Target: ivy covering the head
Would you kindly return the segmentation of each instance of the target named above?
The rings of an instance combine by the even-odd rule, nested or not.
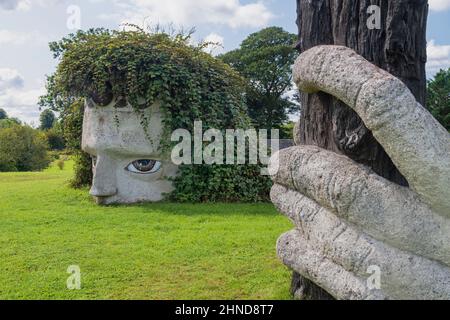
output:
[[[203,51],[204,45],[193,46],[189,44],[191,36],[180,34],[172,36],[162,32],[148,33],[138,29],[134,31],[114,31],[103,29],[92,29],[86,32],[81,31],[49,45],[55,59],[59,59],[59,64],[55,73],[47,78],[47,95],[41,97],[40,104],[61,112],[63,118],[74,119],[69,115],[74,111],[73,104],[81,99],[91,98],[99,105],[108,105],[114,98],[125,98],[138,113],[141,108],[149,107],[157,101],[161,103],[161,111],[164,117],[164,135],[161,141],[164,147],[170,146],[169,140],[171,131],[182,128],[193,132],[194,121],[202,120],[205,130],[210,128],[225,129],[248,128],[251,123],[245,103],[245,80],[229,66]],[[174,180],[175,190],[170,198],[174,200],[194,202],[203,201],[256,201],[267,200],[270,183],[266,177],[260,177],[258,166],[192,165],[183,165],[180,169],[180,176]],[[81,137],[81,127],[68,124],[66,127],[75,132],[67,133],[71,137]],[[146,125],[148,119],[142,118],[142,126]]]

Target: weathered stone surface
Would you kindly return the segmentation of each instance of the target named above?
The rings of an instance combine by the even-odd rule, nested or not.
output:
[[[302,53],[318,45],[338,45],[350,48],[375,65],[389,72],[404,82],[423,106],[425,102],[426,88],[426,31],[428,11],[427,0],[303,0],[297,0],[297,21],[299,32],[298,50]],[[378,174],[396,183],[407,186],[407,182],[397,170],[382,147],[373,137],[356,113],[343,103],[329,95],[323,92],[316,94],[301,94],[302,114],[299,129],[296,133],[296,140],[301,144],[313,145],[343,154],[371,168]],[[374,29],[368,28],[367,23],[372,14],[368,12],[369,7],[375,5],[380,8],[380,25]]]
[[[98,106],[92,101],[88,101],[85,111],[83,126],[82,149],[96,158],[96,164],[93,168],[94,176],[93,183],[90,193],[100,204],[147,202],[154,202],[163,200],[164,194],[173,191],[172,183],[168,178],[177,175],[178,167],[173,164],[167,155],[163,155],[160,149],[160,141],[163,130],[162,117],[157,104],[144,110],[142,115],[137,114],[130,105],[119,108],[115,108],[115,100],[106,106]],[[136,160],[155,160],[154,172],[139,172],[130,167]],[[149,120],[145,131],[142,122],[142,116]]]
[[[421,255],[450,264],[450,220],[432,211],[412,190],[397,185],[375,174],[369,169],[362,166],[343,156],[312,146],[300,146],[280,151],[280,169],[273,179],[275,183],[286,187],[316,201],[321,207],[326,208],[339,217],[358,227],[366,233],[380,240],[384,241],[404,250],[415,252]],[[294,196],[290,201],[296,201]]]
[[[391,299],[450,299],[450,269],[442,263],[403,251],[391,246],[385,242],[375,240],[338,217],[333,213],[301,194],[282,186],[278,185],[273,188],[271,196],[273,201],[281,212],[285,212],[298,229],[283,235],[278,242],[278,251],[284,262],[291,263],[292,257],[285,261],[285,253],[291,255],[299,244],[307,243],[312,251],[353,273],[357,277],[366,281],[371,274],[366,273],[370,266],[378,266],[382,272],[382,289],[379,293]],[[336,283],[344,280],[337,275]],[[302,261],[305,257],[296,257]]]
[[[420,103],[425,104],[426,84],[426,31],[428,11],[427,0],[304,0],[297,0],[297,20],[299,40],[297,47],[300,53],[319,45],[339,45],[349,47],[372,63],[401,79],[410,89]],[[379,175],[405,187],[409,184],[400,173],[382,147],[375,139],[356,113],[343,103],[328,94],[321,92],[316,94],[300,94],[302,116],[298,124],[294,137],[297,145],[313,145],[345,155],[358,162],[371,168]],[[308,280],[303,281],[301,276],[295,275],[293,292],[300,287],[304,287],[301,292],[310,292],[310,298],[323,299],[323,294],[315,295],[320,289],[310,285]],[[380,28],[373,29],[367,28],[368,8],[373,5],[379,6],[381,18]]]
[[[325,289],[336,298],[344,300],[382,300],[387,298],[379,291],[372,292],[368,289],[365,279],[357,276],[332,260],[325,257],[311,245],[311,241],[307,241],[295,230],[291,232],[283,235],[279,240],[277,246],[279,255],[284,263],[305,277],[314,281],[316,284]]]
[[[275,205],[295,223],[297,229],[282,236],[278,243],[278,254],[285,264],[320,286],[338,299],[450,299],[450,135],[424,108],[419,105],[409,90],[401,81],[370,63],[348,48],[337,46],[320,46],[304,52],[297,61],[294,70],[294,78],[300,89],[310,92],[326,92],[347,103],[361,118],[411,184],[411,188],[399,186],[379,176],[369,169],[344,156],[312,146],[299,146],[280,151],[271,159],[273,168],[278,166],[279,170],[273,177],[275,184],[271,196]],[[373,264],[381,269],[382,285],[380,290],[370,290],[365,282],[368,276],[367,269]]]
[[[302,54],[298,59],[294,68],[294,79],[300,89],[309,92],[323,91],[332,95],[344,102],[358,114],[377,140],[384,148],[397,167],[406,178],[413,189],[434,209],[445,216],[450,217],[450,135],[426,109],[419,106],[409,89],[398,79],[373,65],[358,55],[353,50],[339,46],[318,46]]]

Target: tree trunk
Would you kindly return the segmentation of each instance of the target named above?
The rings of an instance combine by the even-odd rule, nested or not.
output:
[[[425,105],[426,89],[426,30],[428,10],[428,4],[425,0],[297,0],[297,6],[299,34],[298,50],[302,52],[317,45],[326,44],[342,45],[353,49],[368,60],[401,79],[411,90],[419,102]],[[394,165],[379,143],[374,139],[357,114],[343,103],[324,93],[310,95],[301,94],[302,107],[301,118],[295,130],[295,137],[297,144],[314,145],[346,155],[356,161],[370,167],[378,174],[401,185],[408,186],[407,182]],[[329,297],[326,293],[308,280],[294,273],[292,292],[299,298],[322,299]],[[380,7],[381,29],[370,29],[366,23],[373,13],[367,13],[372,4]]]

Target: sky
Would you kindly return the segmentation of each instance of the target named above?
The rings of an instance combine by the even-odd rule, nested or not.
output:
[[[37,124],[40,111],[37,102],[39,96],[45,93],[45,77],[54,71],[57,63],[48,48],[48,42],[58,40],[80,28],[103,27],[117,30],[124,21],[142,26],[159,23],[165,25],[172,23],[177,27],[182,26],[186,29],[195,28],[194,40],[199,42],[203,40],[222,43],[224,48],[216,48],[212,54],[216,54],[234,49],[250,34],[268,26],[280,26],[291,33],[297,33],[296,18],[296,0],[291,0],[0,0],[0,107],[4,108],[10,116],[14,116],[30,124]],[[439,69],[450,67],[450,0],[429,0],[430,8],[428,31],[428,60],[427,69],[428,77],[432,77]]]

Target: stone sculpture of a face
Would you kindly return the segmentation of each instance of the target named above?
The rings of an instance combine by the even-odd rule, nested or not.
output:
[[[87,100],[86,104],[83,124],[82,149],[93,157],[93,183],[90,193],[99,204],[112,204],[146,202],[156,202],[164,199],[164,194],[170,193],[173,189],[170,177],[177,175],[178,167],[173,164],[168,157],[164,157],[160,149],[161,139],[163,128],[162,117],[158,104],[144,110],[144,114],[148,121],[148,128],[144,130],[140,116],[130,105],[120,108],[115,107],[116,100],[105,106],[98,106],[92,100]]]

